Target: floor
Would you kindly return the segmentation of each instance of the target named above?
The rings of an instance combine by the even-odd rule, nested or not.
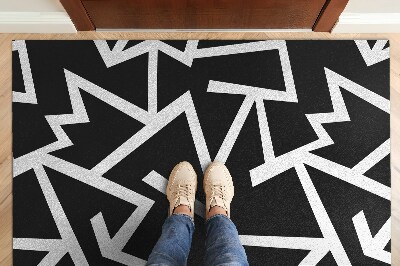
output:
[[[11,165],[12,161],[11,148],[12,139],[11,122],[11,40],[18,39],[390,39],[391,49],[391,105],[392,163],[392,185],[393,189],[392,198],[392,265],[400,265],[400,192],[400,139],[400,34],[358,34],[334,35],[323,33],[199,33],[129,33],[84,32],[77,34],[0,34],[0,64],[1,68],[0,83],[0,165],[0,247],[0,265],[12,265],[12,171]]]

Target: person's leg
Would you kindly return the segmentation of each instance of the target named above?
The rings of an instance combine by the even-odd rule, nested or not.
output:
[[[222,163],[214,162],[208,168],[205,174],[203,183],[206,196],[206,248],[205,265],[215,266],[216,265],[236,266],[249,265],[245,251],[240,242],[238,232],[234,224],[230,218],[230,206],[234,193],[234,188],[232,178],[227,168]]]
[[[244,249],[240,242],[238,232],[233,222],[224,214],[216,214],[209,218],[206,223],[206,252],[205,265],[224,265],[237,266],[248,265],[247,257]]]
[[[166,191],[167,197],[170,203],[169,212],[169,216],[164,223],[162,229],[162,233],[158,241],[154,247],[146,265],[186,265],[187,259],[190,249],[194,227],[194,208],[195,194],[197,186],[197,177],[191,165],[187,162],[180,162],[173,170],[170,175]]]
[[[158,241],[154,247],[146,265],[186,265],[187,258],[189,253],[194,229],[194,223],[191,217],[185,214],[173,214],[166,219],[162,228],[162,233]]]

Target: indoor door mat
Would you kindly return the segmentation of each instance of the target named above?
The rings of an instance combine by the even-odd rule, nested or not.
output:
[[[390,215],[389,44],[387,40],[305,41],[153,41],[122,40],[118,41],[31,41],[15,40],[13,44],[13,146],[14,168],[13,197],[13,229],[14,265],[144,265],[161,232],[161,227],[167,215],[168,202],[164,194],[168,175],[176,163],[186,160],[192,163],[199,177],[195,217],[195,230],[188,265],[202,265],[204,253],[204,193],[202,189],[202,172],[212,160],[225,162],[233,177],[235,192],[230,215],[237,227],[251,265],[373,265],[390,264]]]

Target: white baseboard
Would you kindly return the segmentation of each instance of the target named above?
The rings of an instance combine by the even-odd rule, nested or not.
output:
[[[0,33],[77,33],[76,29],[70,18],[66,12],[0,12]]]
[[[351,13],[345,12],[341,14],[337,23],[332,31],[334,33],[400,33],[400,13]]]
[[[76,29],[70,18],[66,12],[0,12],[0,33],[77,33]],[[386,33],[395,32],[400,33],[400,13],[354,13],[344,12],[340,17],[332,32],[335,33]],[[283,32],[289,30],[270,30],[266,29],[260,30],[243,30],[246,31],[264,31]],[[131,29],[124,29],[123,31],[151,31],[151,30]],[[291,29],[290,32],[304,32],[304,29]],[[97,29],[100,31],[115,31],[115,29]],[[213,31],[244,31],[242,30],[210,30]],[[184,30],[175,30],[179,32]],[[119,29],[118,32],[123,30]],[[161,30],[152,30],[155,31]]]

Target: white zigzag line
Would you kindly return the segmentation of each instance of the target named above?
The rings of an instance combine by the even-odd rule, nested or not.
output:
[[[351,121],[341,92],[340,86],[342,87],[355,95],[388,113],[390,112],[390,102],[386,99],[349,80],[346,78],[326,68],[325,71],[334,112],[328,113],[306,114],[306,116],[314,130],[319,138],[318,140],[310,145],[306,145],[308,151],[314,150],[323,147],[334,144],[332,139],[322,125],[322,124]]]
[[[157,103],[149,105],[149,111],[144,110],[129,102],[90,82],[67,70],[64,70],[73,113],[72,114],[50,115],[45,117],[50,126],[57,138],[57,141],[22,156],[13,160],[14,172],[14,177],[28,170],[34,166],[38,155],[47,153],[73,145],[73,144],[61,126],[71,124],[88,123],[89,120],[79,89],[84,90],[89,93],[142,123],[147,124],[157,112]],[[192,57],[187,55],[196,48],[198,41],[188,41],[185,52],[181,52],[175,48],[160,41],[145,41],[126,50],[122,51],[128,41],[118,41],[113,50],[112,57],[107,56],[110,51],[106,41],[94,41],[99,51],[106,64],[120,60],[125,61],[125,58],[118,57],[118,52],[127,53],[133,57],[144,53],[149,52],[149,75],[156,77],[157,68],[153,65],[157,63],[156,54],[157,49],[162,51],[187,65],[191,65]],[[152,83],[149,76],[149,99],[156,100],[157,96],[156,90],[157,82]]]
[[[117,249],[120,262],[128,265],[138,262],[143,262],[143,260],[128,255],[120,251],[133,233],[132,228],[138,224],[147,213],[153,203],[153,201],[141,195],[118,186],[114,183],[96,175],[92,177],[90,171],[52,156],[48,155],[49,152],[72,145],[71,141],[63,129],[62,125],[70,124],[87,123],[89,119],[81,96],[80,89],[84,90],[103,101],[109,104],[124,113],[143,123],[147,123],[151,116],[145,111],[69,71],[65,70],[66,80],[72,108],[72,114],[52,115],[45,117],[57,138],[57,141],[35,151],[14,160],[14,178],[33,167],[35,169],[42,169],[41,175],[37,175],[40,182],[39,177],[43,176],[47,177],[41,164],[44,164],[58,171],[107,193],[137,205],[138,207],[120,230],[112,239],[104,237],[107,233],[100,230],[98,225],[104,222],[100,213],[91,220],[94,229],[99,242],[103,245],[112,246],[112,249],[101,249],[103,256],[112,259],[114,258],[110,252]],[[70,225],[60,227],[58,223],[68,221],[66,217],[62,220],[64,214],[61,206],[57,198],[48,202],[59,231],[63,237],[61,242],[56,243],[64,245],[65,250],[58,249],[50,250],[49,254],[42,260],[41,265],[52,265],[57,263],[66,252],[70,253],[74,261],[78,260],[82,260],[80,264],[85,264],[85,256],[81,253],[76,252],[80,250],[79,246],[72,248],[72,240],[76,239],[72,232],[69,236],[64,234],[70,233],[71,229]],[[31,246],[37,242],[29,239],[15,239],[16,248],[36,250],[37,246]],[[48,244],[47,242],[39,242],[37,243]],[[42,191],[49,191],[49,188]],[[57,210],[57,215],[53,214]],[[49,182],[48,186],[52,186]]]
[[[166,117],[179,115],[182,111],[186,113],[191,132],[197,137],[194,140],[201,164],[205,167],[210,161],[208,152],[192,100],[189,92],[186,93],[173,103],[159,113],[152,115],[145,111],[131,104],[88,81],[66,70],[65,73],[69,92],[71,100],[72,114],[68,114],[49,116],[45,117],[57,138],[57,141],[45,147],[20,158],[14,161],[14,177],[35,166],[46,162],[42,160],[49,157],[56,161],[58,158],[48,155],[48,152],[73,145],[71,141],[61,126],[67,124],[87,123],[89,120],[79,89],[83,89],[96,97],[145,124],[151,120],[150,127],[145,127],[146,130],[154,127],[154,122],[159,122],[164,123]],[[127,265],[136,265],[136,263],[144,264],[144,261],[129,255],[122,252],[123,247],[133,233],[132,228],[136,228],[140,220],[139,218],[146,215],[150,207],[146,207],[148,204],[141,199],[136,205],[140,205],[120,229],[112,239],[108,234],[101,212],[91,219],[92,225],[99,243],[101,250],[103,256],[120,262]],[[112,184],[104,186],[97,181],[93,177],[89,179],[96,183],[96,188],[116,196],[121,192],[120,188],[117,192]],[[52,252],[42,263],[57,262],[60,258],[57,252]],[[57,171],[71,171],[76,174],[78,168],[72,164],[61,169],[57,168]],[[59,160],[52,163],[46,163],[48,167],[60,167],[67,162]],[[89,171],[87,173],[95,173],[97,168]],[[112,189],[111,193],[106,189]],[[74,178],[76,177],[69,174],[64,172]],[[137,197],[142,196],[134,193]],[[91,174],[85,174],[86,177]],[[30,244],[29,240],[26,244]],[[199,132],[201,136],[196,133]]]
[[[253,186],[257,185],[291,168],[296,164],[304,162],[316,168],[325,171],[329,170],[334,176],[384,198],[390,200],[390,188],[379,183],[365,176],[358,171],[350,169],[339,164],[329,161],[330,168],[326,169],[322,166],[328,163],[323,159],[308,152],[334,143],[322,124],[328,123],[350,121],[350,118],[340,90],[345,89],[362,99],[382,110],[388,113],[390,112],[390,101],[340,75],[326,68],[325,71],[334,112],[328,113],[306,114],[308,120],[318,136],[318,140],[303,146],[280,156],[266,160],[264,164],[250,170],[250,173]],[[382,153],[389,154],[389,149],[384,150],[380,149]],[[370,167],[374,166],[370,164]]]
[[[115,95],[90,82],[67,70],[64,70],[73,112],[72,114],[52,115],[46,116],[46,119],[59,141],[59,144],[61,148],[67,147],[73,144],[61,126],[64,125],[71,124],[88,123],[89,120],[79,89],[82,89],[126,114],[143,123],[147,123],[150,117],[146,111]]]
[[[144,124],[148,123],[152,116],[148,112],[125,100],[84,79],[77,75],[67,70],[64,70],[72,109],[72,114],[51,115],[45,116],[48,123],[57,138],[57,141],[15,159],[13,163],[14,167],[14,177],[28,170],[34,166],[36,162],[36,157],[41,154],[46,154],[56,150],[64,148],[73,145],[73,143],[63,129],[62,125],[85,123],[90,122],[81,96],[80,89],[84,90],[97,98]]]
[[[54,145],[58,149],[62,148],[67,147],[73,144],[61,126],[69,124],[88,123],[89,119],[78,87],[72,85],[73,79],[71,79],[70,71],[65,71],[65,75],[72,108],[72,114],[50,115],[45,116],[46,119],[51,129],[52,129],[58,140]]]
[[[303,163],[306,163],[316,168],[329,174],[384,198],[390,201],[390,188],[379,183],[361,174],[380,160],[368,156],[359,163],[353,170],[310,153],[311,150],[330,145],[334,143],[322,124],[327,123],[350,121],[349,115],[340,90],[340,86],[389,114],[390,106],[389,101],[378,95],[349,80],[326,68],[325,69],[326,75],[333,108],[334,112],[329,113],[309,114],[305,115],[318,136],[318,140],[277,158],[267,159],[265,164],[254,169],[250,173],[252,178],[253,186],[259,184],[276,175],[290,168],[295,167],[303,187],[325,239],[329,244],[329,248],[339,264],[350,264],[342,245],[313,185],[311,180]],[[300,264],[315,265],[324,255],[324,249],[314,249],[309,254]],[[388,140],[371,153],[375,157],[382,158],[390,152]],[[260,244],[256,242],[257,238],[250,238],[247,244],[253,244],[259,246]],[[270,245],[277,245],[272,242],[263,244]],[[268,241],[277,240],[274,238]]]

